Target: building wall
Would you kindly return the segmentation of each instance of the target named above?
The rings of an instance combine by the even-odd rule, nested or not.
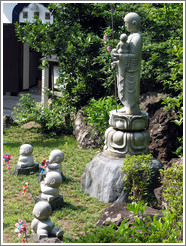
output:
[[[34,18],[34,14],[39,15],[39,19],[41,19],[43,23],[44,23],[48,22],[53,23],[53,16],[51,16],[50,11],[41,4],[37,3],[36,3],[35,7],[34,5],[30,6],[30,4],[28,7],[24,7],[22,11],[20,12],[19,17],[19,22],[27,22],[25,21],[33,22]],[[46,18],[48,17],[49,19]]]
[[[12,14],[14,7],[18,4],[16,3],[2,3],[2,15],[1,22],[4,23],[12,23]]]

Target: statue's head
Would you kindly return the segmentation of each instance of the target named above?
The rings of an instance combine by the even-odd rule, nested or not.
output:
[[[42,220],[49,218],[49,217],[52,213],[52,209],[49,203],[45,201],[40,201],[36,203],[33,210],[33,214],[37,219]]]
[[[51,152],[49,157],[49,161],[52,163],[60,163],[64,160],[64,156],[63,152],[57,149],[52,151]]]
[[[55,187],[59,187],[59,186],[62,182],[62,177],[59,173],[55,171],[50,171],[52,172],[48,172],[45,178],[45,185],[55,188]]]
[[[135,12],[131,12],[127,14],[124,18],[125,26],[129,32],[134,32],[139,30],[141,25],[141,20],[140,16],[136,13]]]
[[[127,40],[127,35],[123,33],[123,34],[120,35],[120,39],[122,42],[126,42]]]
[[[29,144],[23,144],[22,146],[21,144],[20,151],[20,155],[28,155],[32,154],[33,150],[33,147]]]

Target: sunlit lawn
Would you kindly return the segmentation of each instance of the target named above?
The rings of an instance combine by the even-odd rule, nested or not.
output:
[[[85,167],[98,152],[100,150],[86,150],[78,149],[76,139],[72,136],[63,136],[56,138],[49,138],[39,133],[38,129],[26,130],[17,126],[13,126],[5,131],[3,140],[8,143],[3,145],[3,154],[9,153],[12,155],[10,163],[11,167],[11,176],[7,168],[7,164],[3,163],[3,243],[21,243],[22,239],[14,232],[15,226],[19,219],[25,219],[28,225],[28,242],[33,243],[34,242],[31,236],[30,224],[33,219],[32,211],[34,206],[34,200],[28,198],[28,193],[24,196],[23,189],[23,185],[28,181],[30,189],[35,199],[40,193],[40,185],[38,182],[38,173],[26,176],[22,175],[15,176],[13,173],[15,164],[17,163],[19,156],[19,149],[22,144],[27,143],[31,144],[33,147],[33,153],[34,161],[40,163],[44,158],[48,159],[50,152],[54,149],[59,149],[63,151],[65,158],[62,164],[62,171],[65,176],[65,180],[60,187],[60,192],[63,196],[65,202],[64,207],[58,210],[55,210],[50,218],[59,228],[64,230],[64,237],[63,241],[71,242],[78,237],[78,233],[83,233],[85,227],[88,228],[94,227],[102,212],[108,204],[97,200],[82,192],[81,185],[81,177],[84,171]]]

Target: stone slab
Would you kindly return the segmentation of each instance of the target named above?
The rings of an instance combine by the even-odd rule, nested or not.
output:
[[[52,210],[53,211],[56,209],[63,207],[64,203],[64,200],[62,195],[60,193],[59,197],[49,202],[50,206],[51,204]],[[43,200],[44,201],[48,201],[46,200],[41,199],[40,194],[37,199],[36,197],[36,203]]]
[[[64,242],[59,239],[60,238],[54,237],[49,237],[51,236],[44,238],[40,239],[39,240],[37,235],[34,231],[33,233],[32,231],[31,236],[33,239],[35,243],[41,243],[46,244],[51,243],[49,244],[56,243],[62,243]]]
[[[124,188],[124,175],[121,171],[121,167],[123,166],[124,158],[120,158],[108,156],[103,153],[98,153],[86,167],[84,172],[82,176],[82,182],[81,180],[82,188],[83,192],[88,194],[92,197],[96,198],[107,203],[128,202],[128,192]],[[148,187],[150,188],[149,192],[155,188],[159,187],[159,169],[163,166],[161,162],[154,158],[150,164],[154,172],[153,183],[152,187]]]
[[[21,168],[16,164],[15,166],[14,173],[16,175],[22,175],[20,174],[24,175],[28,175],[39,171],[39,164],[37,163],[35,163],[33,167]]]
[[[125,174],[121,173],[121,168],[123,164],[123,158],[114,158],[104,155],[104,153],[100,153],[94,157],[90,163],[86,166],[85,171],[82,177],[82,188],[84,192],[89,194],[91,196],[108,203],[112,203],[116,201],[125,202],[127,199],[127,194],[124,190],[124,183],[123,179]]]

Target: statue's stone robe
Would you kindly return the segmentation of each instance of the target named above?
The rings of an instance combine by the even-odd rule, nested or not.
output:
[[[137,33],[130,34],[127,41],[129,44],[129,53],[127,54],[119,54],[118,67],[117,80],[118,92],[118,96],[123,105],[128,108],[136,108],[136,110],[139,106],[140,84],[140,70],[141,64],[142,48],[142,44],[141,35],[139,32],[135,32]]]

